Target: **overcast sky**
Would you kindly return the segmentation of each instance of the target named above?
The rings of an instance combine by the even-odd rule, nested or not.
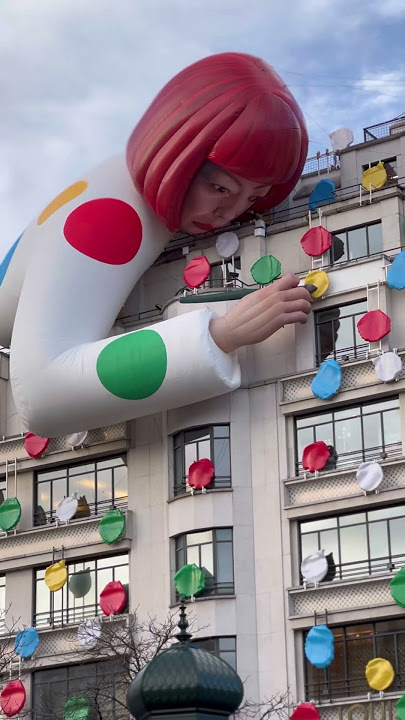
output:
[[[56,194],[91,168],[115,153],[123,151],[130,131],[160,88],[171,76],[188,64],[207,55],[225,51],[242,51],[260,56],[277,69],[301,104],[310,131],[310,156],[330,145],[328,133],[342,126],[352,128],[357,142],[362,140],[362,127],[387,120],[405,112],[405,0],[0,0],[0,254],[4,253],[25,227]]]

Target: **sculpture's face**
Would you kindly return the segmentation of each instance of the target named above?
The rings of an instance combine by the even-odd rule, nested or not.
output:
[[[263,197],[270,191],[271,186],[246,180],[221,168],[207,159],[195,176],[186,195],[182,210],[180,227],[181,231],[194,235],[223,227],[250,208],[258,198]]]

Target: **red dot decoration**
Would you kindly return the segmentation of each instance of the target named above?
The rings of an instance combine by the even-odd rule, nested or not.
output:
[[[305,253],[309,256],[315,257],[324,254],[332,245],[332,237],[331,233],[321,226],[316,226],[318,227],[311,228],[303,235],[300,242]]]
[[[330,456],[330,450],[327,444],[323,441],[317,441],[305,447],[302,456],[302,465],[304,469],[313,472],[320,470],[324,468]]]
[[[24,706],[26,701],[26,692],[23,683],[19,680],[9,681],[0,694],[0,705],[3,713],[8,717],[12,717],[18,714]]]
[[[34,434],[35,433],[28,432],[25,437],[24,446],[25,450],[30,457],[34,458],[38,458],[42,456],[45,452],[50,442],[49,438],[43,438]]]
[[[124,201],[114,198],[98,198],[84,203],[73,210],[66,220],[64,227],[64,234],[68,243],[79,252],[95,260],[111,265],[123,265],[132,260],[138,252],[142,242],[142,226],[140,218],[134,208]]]
[[[386,336],[391,330],[391,318],[379,309],[377,310],[367,312],[357,323],[357,328],[360,335],[363,339],[370,342],[374,342],[379,340]]]
[[[118,614],[123,611],[127,603],[127,597],[125,589],[120,581],[112,581],[107,584],[100,594],[99,604],[102,611],[107,616]]]
[[[188,484],[193,488],[198,489],[202,489],[210,484],[215,473],[214,466],[210,459],[205,458],[195,462],[190,465],[188,473]]]
[[[186,267],[183,274],[183,278],[186,285],[190,288],[197,288],[208,279],[211,270],[209,262],[205,256],[201,256],[191,260]]]
[[[297,707],[293,712],[290,717],[291,720],[320,720],[320,716],[317,709],[313,703],[300,703]]]

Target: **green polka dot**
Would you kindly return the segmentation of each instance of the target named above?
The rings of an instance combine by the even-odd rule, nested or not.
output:
[[[113,394],[124,399],[143,399],[155,393],[163,383],[167,368],[167,356],[165,344],[159,334],[152,330],[142,330],[119,337],[107,345],[101,352],[97,360],[97,374],[104,387]]]

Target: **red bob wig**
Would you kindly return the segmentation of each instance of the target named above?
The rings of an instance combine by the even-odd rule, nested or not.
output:
[[[268,194],[253,205],[252,210],[262,211],[277,205],[288,196],[296,184],[303,168],[307,154],[308,138],[303,116],[294,98],[276,72],[263,61],[250,55],[234,53],[224,53],[208,57],[189,66],[174,77],[159,93],[133,131],[127,145],[127,164],[136,187],[153,211],[171,231],[178,231],[183,202],[194,176],[205,160],[209,159],[223,168],[248,180],[273,186]]]

